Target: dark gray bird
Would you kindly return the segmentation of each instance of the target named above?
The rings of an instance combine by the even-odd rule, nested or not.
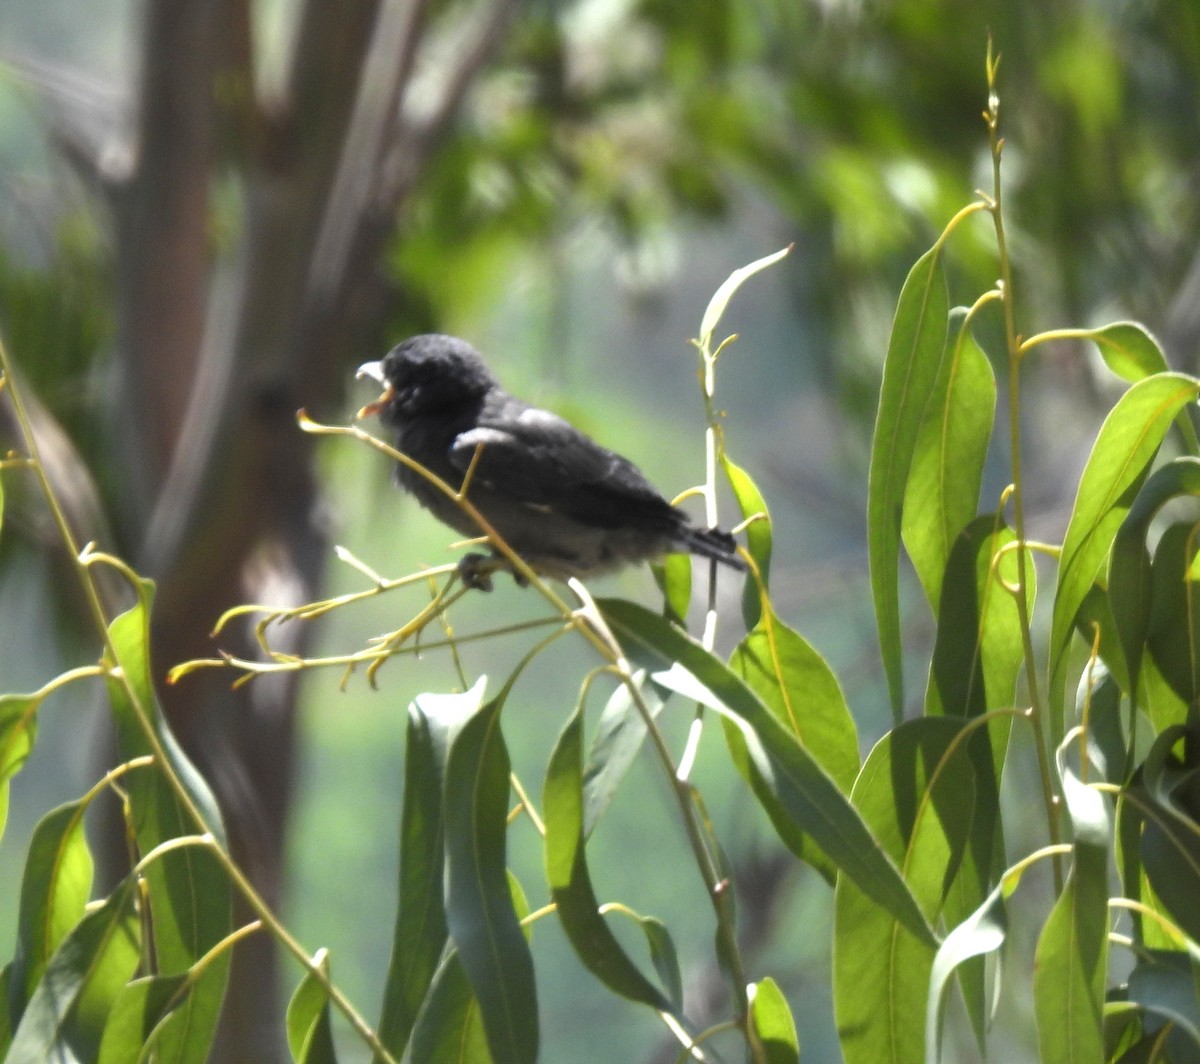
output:
[[[474,460],[467,497],[494,529],[535,571],[553,578],[587,577],[676,551],[687,551],[744,571],[733,536],[720,530],[700,528],[655,490],[632,462],[602,447],[560,417],[522,402],[503,390],[474,347],[462,340],[444,334],[416,335],[393,348],[382,361],[361,365],[356,376],[373,378],[385,388],[380,398],[359,410],[359,418],[378,412],[383,424],[397,433],[397,448],[458,490]],[[397,481],[438,518],[465,536],[478,537],[482,531],[455,502],[406,465],[397,466]],[[488,587],[488,573],[503,564],[477,555],[463,569],[464,579],[477,586]]]

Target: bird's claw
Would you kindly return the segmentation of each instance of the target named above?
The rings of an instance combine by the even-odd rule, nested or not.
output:
[[[462,558],[458,564],[458,574],[465,587],[474,590],[489,592],[493,589],[492,575],[499,566],[495,557],[476,553],[469,553]]]
[[[487,555],[473,552],[464,556],[458,564],[458,575],[467,589],[489,592],[493,589],[493,575],[500,570],[510,572],[516,584],[523,588],[528,586],[528,580],[520,573],[514,570],[507,560],[495,554]]]

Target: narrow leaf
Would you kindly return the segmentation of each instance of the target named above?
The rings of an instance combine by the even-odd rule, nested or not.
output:
[[[864,892],[893,915],[921,941],[934,942],[933,934],[900,874],[868,830],[858,812],[825,771],[743,681],[735,673],[685,633],[636,604],[619,600],[602,600],[600,606],[609,624],[623,641],[627,654],[648,659],[662,671],[652,674],[662,684],[702,701],[738,726],[754,766],[777,804]]]
[[[930,397],[935,391],[945,349],[948,326],[948,294],[938,245],[924,254],[911,269],[900,294],[885,363],[872,446],[868,486],[868,545],[871,584],[882,656],[895,720],[902,720],[904,705],[898,578],[903,501],[922,420]]]
[[[822,656],[797,632],[776,616],[768,603],[757,627],[746,636],[731,655],[730,666],[847,794],[859,770],[859,747],[856,726],[836,676]]]
[[[960,320],[948,368],[926,410],[917,439],[905,496],[902,527],[903,542],[935,614],[942,598],[942,581],[954,542],[977,512],[985,460],[992,430],[996,400],[996,383],[990,361]]]
[[[653,917],[643,916],[638,919],[650,952],[651,960],[675,1012],[683,1013],[683,988],[681,971],[677,951],[669,931],[663,922]]]
[[[337,1064],[331,1029],[328,992],[312,972],[307,972],[289,1001],[285,1023],[289,1048],[295,1064]],[[327,950],[319,950],[312,960],[328,977],[329,967]]]
[[[167,840],[206,829],[224,844],[224,831],[217,805],[207,783],[182,751],[169,727],[156,698],[149,657],[149,617],[154,585],[143,580],[136,605],[112,621],[109,631],[123,683],[114,675],[107,684],[116,727],[118,751],[127,760],[154,752],[146,731],[150,728],[203,823],[196,822],[161,771],[137,772],[130,777],[128,790],[138,848],[143,854]],[[154,946],[161,975],[185,972],[232,930],[230,885],[217,861],[208,850],[190,845],[164,854],[146,870]],[[225,954],[206,966],[176,1018],[160,1040],[157,1049],[162,1064],[204,1064],[215,1032],[228,973],[229,957]]]
[[[1049,690],[1055,735],[1059,734],[1065,679],[1065,665],[1070,637],[1080,608],[1106,563],[1113,540],[1147,474],[1150,465],[1175,415],[1198,395],[1200,382],[1179,374],[1159,374],[1132,385],[1104,421],[1082,475],[1061,552],[1051,625]]]
[[[457,953],[451,947],[441,962],[431,983],[429,992],[422,1004],[412,1030],[411,1040],[402,1059],[402,1064],[493,1064],[480,1015],[471,987]]]
[[[48,964],[17,1027],[7,1060],[15,1062],[70,1061],[92,1061],[97,1057],[105,1024],[116,999],[137,965],[140,955],[140,927],[134,904],[136,893],[134,881],[128,878],[98,909],[88,914],[64,940]]]
[[[987,514],[971,520],[956,539],[947,564],[938,613],[939,618],[925,704],[925,713],[973,716],[1011,702],[1025,652],[1017,601],[1007,588],[1018,584],[1018,558],[1014,548],[1015,536],[998,514]],[[1026,603],[1031,615],[1036,597],[1035,569],[1030,558],[1026,567]]]
[[[652,563],[652,570],[660,590],[664,596],[664,610],[669,617],[679,623],[685,623],[691,602],[692,580],[692,563],[690,555],[679,553],[672,553],[665,556],[662,561]]]
[[[713,333],[725,311],[729,301],[741,285],[753,275],[783,259],[792,250],[790,246],[736,270],[721,284],[711,299],[702,318],[699,338],[703,344],[710,345]]]
[[[752,577],[743,583],[742,603],[743,620],[747,629],[752,629],[760,622],[762,593],[768,588],[773,544],[772,524],[765,499],[750,475],[726,456],[721,455],[722,466],[739,507],[743,521],[751,521],[746,527],[747,548],[757,567],[762,587]]]
[[[82,918],[92,888],[93,862],[84,833],[83,815],[86,810],[86,802],[71,802],[46,814],[38,824],[31,839],[23,876],[18,924],[18,938],[12,973],[13,984],[9,1003],[18,1017],[41,978],[50,959],[63,940]]]
[[[1111,826],[1106,799],[1100,792],[1084,783],[1067,758],[1077,744],[1073,730],[1058,749],[1058,764],[1065,803],[1074,833],[1074,861],[1068,880],[1039,936],[1034,968],[1034,998],[1041,1058],[1046,1064],[1103,1059],[1103,1012],[1108,940],[1108,897],[1107,864]]]
[[[449,695],[421,694],[409,707],[405,754],[404,790],[400,830],[399,899],[379,1032],[380,1040],[395,1055],[402,1053],[446,947],[447,933],[443,894],[444,857],[443,818],[444,769],[452,739],[481,705],[485,683],[481,679],[470,691]]]
[[[1195,730],[1175,725],[1157,736],[1143,765],[1141,781],[1135,792],[1140,799],[1136,806],[1145,820],[1140,842],[1141,861],[1153,890],[1174,921],[1194,941],[1200,942],[1200,915],[1195,902],[1200,893],[1200,837],[1194,805],[1194,796],[1200,774],[1194,753],[1177,753],[1180,746],[1187,752],[1195,743]]]
[[[794,1021],[785,997],[774,980],[768,977],[751,986],[750,1016],[755,1036],[763,1047],[767,1064],[799,1064],[800,1054],[799,1043]]]
[[[835,675],[815,649],[773,613],[769,600],[765,599],[758,626],[735,648],[729,664],[830,776],[845,795],[849,794],[859,767],[859,750],[856,728]],[[795,855],[811,865],[832,883],[836,866],[798,826],[774,798],[771,789],[758,772],[736,725],[725,719],[724,730],[736,768],[750,784],[769,815],[781,839]]]
[[[901,872],[928,921],[934,922],[970,838],[974,787],[973,771],[962,736],[966,721],[943,717],[908,721],[886,735],[872,750],[856,782],[852,796],[872,832]],[[842,1051],[846,1064],[873,1064],[877,1061],[919,1059],[924,1043],[921,1024],[936,945],[908,934],[893,916],[875,904],[849,879],[841,878],[835,891],[834,997]]]
[[[116,998],[106,1023],[96,1064],[125,1064],[142,1059],[167,1029],[181,1018],[175,1011],[185,999],[190,987],[187,975],[143,977],[128,983]]]
[[[1128,673],[1128,692],[1136,701],[1144,646],[1149,636],[1151,622],[1151,587],[1152,565],[1147,543],[1151,523],[1165,503],[1179,496],[1200,496],[1200,458],[1183,456],[1163,465],[1147,479],[1131,505],[1113,540],[1108,572],[1108,594]]]
[[[36,714],[41,699],[35,695],[0,695],[0,836],[2,838],[7,819],[9,782],[21,768],[31,752],[36,736]]]
[[[1115,375],[1131,383],[1152,375],[1169,371],[1166,359],[1157,341],[1142,324],[1130,321],[1121,321],[1090,331],[1088,338],[1095,343],[1104,362]]]
[[[538,1022],[532,958],[513,905],[505,864],[510,762],[499,727],[501,700],[492,700],[465,723],[451,745],[444,782],[446,857],[445,897],[448,930],[481,1011],[489,1048],[496,1064],[529,1064],[538,1058]]]
[[[643,744],[647,733],[646,724],[626,685],[621,683],[616,689],[603,710],[592,743],[584,776],[584,834],[589,837],[603,815]],[[651,717],[656,719],[664,704],[664,698],[660,688],[648,681],[644,670],[634,675],[633,681]]]
[[[8,1060],[7,1053],[12,1041],[13,1033],[13,1020],[7,1004],[9,1000],[9,991],[11,984],[12,967],[11,962],[0,970],[0,1059]]]
[[[586,861],[583,809],[583,704],[570,717],[549,760],[544,790],[545,850],[547,881],[564,931],[583,964],[613,992],[661,1011],[672,1011],[671,1003],[642,973],[626,953],[600,913]]]
[[[1140,951],[1137,964],[1129,976],[1126,999],[1174,1026],[1175,1030],[1167,1037],[1170,1060],[1194,1060],[1200,1052],[1200,999],[1197,992],[1197,974],[1194,959],[1184,952],[1157,950]]]
[[[947,994],[955,971],[970,960],[996,951],[1004,944],[1007,934],[1007,914],[1005,900],[1015,885],[1002,880],[972,915],[952,929],[938,949],[930,970],[929,989],[926,1001],[925,1060],[928,1064],[937,1064],[941,1060],[942,1024]]]
[[[1172,524],[1162,531],[1155,551],[1151,579],[1151,622],[1146,641],[1146,647],[1160,674],[1184,703],[1194,704],[1200,696],[1200,583],[1194,576],[1198,548],[1195,522],[1187,521]]]

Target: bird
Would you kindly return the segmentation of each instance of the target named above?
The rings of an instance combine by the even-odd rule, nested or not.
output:
[[[464,339],[442,334],[422,334],[408,338],[391,349],[383,359],[360,365],[355,378],[370,378],[383,387],[381,396],[358,410],[357,420],[377,414],[383,427],[394,431],[397,449],[459,492],[466,483],[465,496],[501,539],[538,575],[560,580],[591,577],[674,552],[689,552],[744,572],[734,536],[720,529],[700,527],[656,490],[632,461],[606,448],[557,415],[524,402],[504,390],[477,349]],[[484,531],[466,510],[415,469],[399,462],[394,474],[401,487],[446,525],[469,538],[479,537]],[[526,581],[493,549],[491,556],[468,554],[458,569],[466,585],[491,590],[491,573],[507,568],[520,585]]]

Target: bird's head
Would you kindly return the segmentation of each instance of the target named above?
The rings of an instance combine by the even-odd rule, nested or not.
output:
[[[358,419],[378,412],[385,422],[398,422],[407,418],[453,412],[480,400],[497,383],[479,353],[467,341],[441,334],[425,334],[409,338],[395,347],[380,361],[365,363],[357,369],[356,378],[368,377],[381,384],[384,390],[378,399],[362,407],[357,414]]]

